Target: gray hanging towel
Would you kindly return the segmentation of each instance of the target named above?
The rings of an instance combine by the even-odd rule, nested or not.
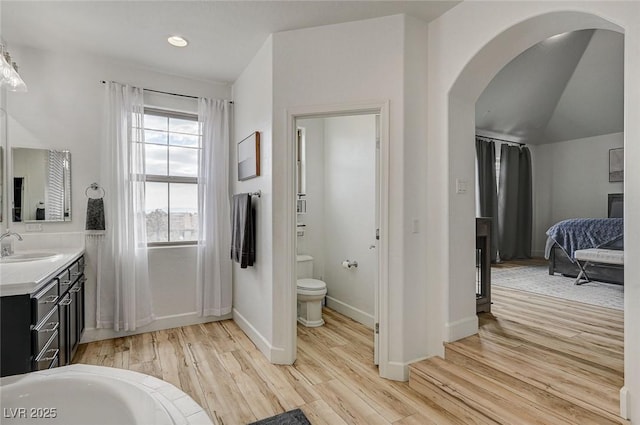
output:
[[[240,268],[246,268],[253,265],[255,260],[255,237],[254,214],[251,202],[251,196],[247,193],[233,195],[232,210],[231,214],[232,218],[231,256],[231,258],[235,262],[240,263]]]
[[[86,230],[91,231],[105,231],[105,219],[103,198],[89,198],[87,203],[86,222]]]

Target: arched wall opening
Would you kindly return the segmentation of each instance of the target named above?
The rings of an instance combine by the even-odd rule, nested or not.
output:
[[[557,34],[584,29],[606,29],[625,34],[623,28],[591,13],[559,11],[539,15],[515,24],[495,37],[481,48],[464,67],[453,83],[447,97],[447,126],[448,187],[447,194],[448,220],[448,259],[447,263],[448,291],[443,295],[446,300],[445,325],[445,339],[455,340],[477,332],[478,326],[475,310],[475,201],[474,196],[459,196],[458,188],[463,184],[472,192],[475,185],[475,151],[472,146],[475,136],[475,104],[480,95],[499,71],[519,54],[537,43]],[[625,93],[625,106],[627,101]]]

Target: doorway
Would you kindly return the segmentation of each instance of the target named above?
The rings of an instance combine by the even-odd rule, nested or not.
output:
[[[475,52],[473,56],[462,68],[460,73],[450,86],[445,85],[440,94],[447,104],[447,114],[442,121],[442,127],[432,132],[433,137],[444,136],[449,159],[447,170],[451,187],[455,181],[473,180],[473,150],[462,152],[463,147],[473,136],[475,128],[475,102],[496,72],[517,54],[529,46],[551,35],[582,29],[600,28],[623,32],[622,28],[616,26],[605,20],[586,13],[572,12],[557,12],[533,17],[498,34]],[[448,195],[448,241],[452,246],[470,246],[468,252],[456,257],[448,256],[446,274],[448,281],[448,315],[445,323],[470,323],[467,327],[451,334],[451,340],[456,340],[477,332],[477,324],[472,327],[475,317],[475,305],[465,302],[461,305],[454,296],[463,291],[472,294],[467,289],[472,281],[473,249],[473,232],[469,232],[473,222],[474,199],[467,197],[463,199]],[[627,391],[624,387],[621,391],[620,402],[622,415],[626,417]],[[469,264],[468,268],[460,267],[460,263]],[[625,125],[625,133],[628,133],[628,121]],[[625,83],[630,80],[627,75]],[[625,93],[625,101],[629,100]],[[626,358],[625,365],[630,361]]]
[[[363,107],[340,106],[311,108],[290,114],[292,177],[290,194],[295,213],[289,223],[293,241],[291,253],[292,322],[298,323],[297,280],[299,273],[297,259],[299,255],[313,258],[313,278],[325,282],[327,289],[325,301],[327,307],[364,325],[371,330],[374,350],[374,363],[379,365],[382,377],[388,359],[386,338],[387,245],[384,239],[387,218],[388,168],[388,110],[386,102]],[[297,348],[297,327],[293,325],[292,342],[294,359]]]

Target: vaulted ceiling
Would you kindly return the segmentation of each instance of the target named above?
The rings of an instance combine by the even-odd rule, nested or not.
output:
[[[479,134],[506,138],[531,144],[542,144],[584,138],[623,131],[623,114],[624,38],[622,34],[604,30],[584,30],[557,35],[537,44],[516,57],[497,74],[476,102],[476,129]]]

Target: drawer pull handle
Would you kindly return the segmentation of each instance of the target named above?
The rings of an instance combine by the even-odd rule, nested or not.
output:
[[[61,279],[60,284],[60,285],[64,285],[67,286],[71,284],[72,282],[71,280],[67,280],[63,281]]]
[[[59,327],[59,322],[49,322],[51,323],[47,323],[47,325],[51,325],[51,327],[47,328],[44,327],[39,330],[39,332],[48,332],[46,333],[55,332]]]
[[[42,354],[46,355],[52,352],[54,354],[47,357],[43,357],[39,359],[36,360],[39,362],[46,361],[50,361],[55,359],[58,355],[59,351],[59,349],[50,349],[45,352]]]
[[[81,275],[82,273],[83,272],[79,272],[75,273],[71,273],[72,278],[73,277],[77,277]]]
[[[70,298],[66,298],[60,302],[60,305],[67,306],[71,304],[72,303],[72,299],[69,297]]]
[[[75,293],[76,293],[80,291],[82,289],[78,286],[77,286],[73,288],[68,292]]]
[[[59,298],[59,296],[55,295],[51,295],[47,297],[41,302],[44,304],[51,304],[56,303]]]

